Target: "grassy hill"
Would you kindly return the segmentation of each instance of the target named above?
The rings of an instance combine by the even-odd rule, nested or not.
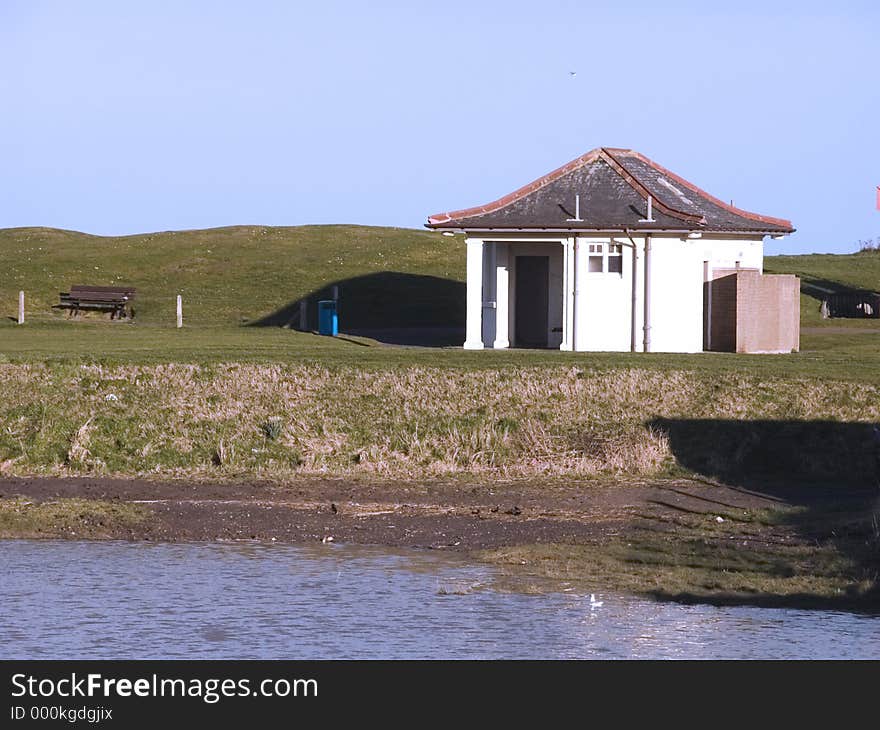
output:
[[[0,229],[0,260],[5,261],[0,283],[0,314],[9,317],[16,313],[18,290],[26,290],[29,321],[62,319],[66,313],[51,308],[58,300],[58,293],[73,284],[129,284],[138,288],[136,311],[139,322],[160,324],[173,323],[175,295],[183,295],[186,321],[198,325],[284,324],[296,315],[296,303],[305,296],[315,300],[329,294],[329,286],[339,283],[343,320],[348,327],[371,326],[363,319],[366,311],[389,326],[463,325],[465,262],[463,238],[446,238],[434,232],[409,229],[340,225],[287,227],[245,226],[110,237],[46,228]],[[840,324],[841,320],[822,320],[819,314],[820,291],[810,285],[838,290],[848,288],[880,290],[880,253],[863,253],[846,255],[820,254],[765,257],[768,273],[793,273],[803,278],[802,323],[809,326]]]
[[[28,360],[63,357],[116,359],[122,361],[286,360],[297,358],[387,362],[434,361],[437,350],[398,352],[367,347],[372,341],[333,341],[276,329],[279,324],[298,323],[297,301],[309,297],[309,328],[315,328],[316,301],[329,295],[329,286],[339,283],[342,330],[380,338],[370,327],[464,327],[465,251],[462,237],[444,237],[434,232],[408,229],[335,225],[331,226],[275,227],[247,226],[114,237],[104,237],[46,228],[0,229],[0,356]],[[859,362],[860,377],[880,370],[875,334],[880,334],[880,320],[820,319],[820,292],[808,287],[880,289],[880,254],[863,253],[846,255],[769,256],[765,260],[767,272],[799,274],[807,285],[802,296],[802,357],[795,362],[716,358],[663,356],[661,363],[700,368],[724,367],[811,371],[853,369],[846,363]],[[71,284],[114,284],[137,286],[137,327],[107,326],[105,322],[68,324],[65,312],[51,308]],[[504,363],[515,365],[562,362],[562,353],[515,351],[471,358],[468,353],[446,351],[444,362],[470,367]],[[27,328],[13,325],[19,289],[26,290]],[[184,301],[185,329],[174,330],[175,295],[181,293]],[[644,357],[608,354],[608,364],[646,365]],[[262,323],[274,327],[240,327]],[[461,342],[458,334],[448,342]]]
[[[407,229],[341,225],[289,227],[240,226],[203,230],[165,232],[116,237],[104,237],[48,228],[0,229],[0,258],[5,264],[0,280],[0,314],[11,317],[17,310],[18,290],[26,291],[28,320],[63,319],[65,313],[51,308],[72,284],[101,285],[127,284],[137,287],[136,320],[147,323],[173,323],[176,294],[183,295],[186,322],[194,324],[236,325],[261,321],[282,325],[294,302],[309,295],[318,298],[329,285],[339,282],[349,326],[358,326],[357,319],[366,308],[388,312],[397,326],[447,324],[450,318],[464,320],[463,284],[465,261],[463,238],[442,237],[439,233]]]
[[[877,327],[877,320],[822,319],[820,315],[821,290],[844,291],[848,289],[859,289],[880,291],[880,253],[873,252],[850,254],[824,254],[769,256],[765,258],[765,270],[769,273],[785,273],[798,275],[802,278],[801,317],[802,326],[830,326]]]

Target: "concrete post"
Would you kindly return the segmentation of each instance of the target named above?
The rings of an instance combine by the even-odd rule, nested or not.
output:
[[[182,328],[183,324],[182,301],[182,295],[177,295],[176,302],[176,328]]]
[[[467,238],[466,243],[467,248],[466,271],[466,338],[463,349],[483,349],[482,334],[482,294],[483,272],[483,240]]]
[[[563,270],[562,285],[563,305],[562,340],[559,349],[563,351],[573,351],[574,273],[574,258],[573,254],[574,244],[574,238],[567,238],[562,242],[563,250]]]
[[[19,291],[18,325],[24,324],[25,318],[25,313],[24,306],[25,296],[24,291]]]
[[[651,235],[646,233],[644,248],[644,279],[643,286],[644,290],[643,341],[643,352],[651,352],[651,265],[652,261],[651,256]]]

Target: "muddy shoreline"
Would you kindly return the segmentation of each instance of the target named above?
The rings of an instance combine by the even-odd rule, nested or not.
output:
[[[627,529],[644,520],[646,513],[662,517],[682,512],[712,516],[733,509],[751,510],[779,507],[779,499],[745,490],[684,480],[629,484],[595,483],[569,486],[512,482],[486,485],[375,483],[348,482],[341,480],[312,480],[284,485],[256,482],[231,484],[171,482],[101,478],[0,478],[0,498],[25,497],[38,503],[73,498],[137,504],[146,507],[152,516],[141,524],[117,529],[108,524],[95,531],[85,523],[75,536],[168,541],[199,541],[253,539],[305,544],[332,537],[334,541],[402,547],[442,548],[468,551],[537,543],[588,543],[626,534]]]
[[[877,577],[880,566],[880,543],[875,528],[879,506],[876,490],[812,485],[748,488],[686,478],[619,482],[369,482],[314,478],[282,484],[261,482],[209,483],[70,477],[72,478],[0,478],[0,538],[116,539],[154,541],[260,541],[299,544],[331,542],[451,551],[493,564],[512,590],[543,591],[577,584],[626,591],[675,601],[880,611]]]

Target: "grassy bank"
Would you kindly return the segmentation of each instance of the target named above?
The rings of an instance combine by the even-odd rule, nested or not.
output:
[[[733,605],[753,605],[877,611],[880,606],[880,535],[877,524],[878,504],[858,505],[827,504],[810,507],[784,507],[768,510],[715,510],[723,521],[707,515],[682,513],[672,518],[647,514],[623,535],[592,544],[522,545],[481,552],[481,558],[500,567],[504,573],[498,584],[537,592],[561,583],[595,591],[606,590],[623,591],[666,600]]]
[[[75,498],[38,502],[19,497],[0,498],[0,538],[44,538],[97,539],[120,536],[124,531],[138,526],[150,518],[150,512],[146,507],[127,503]]]
[[[78,365],[68,364],[7,364],[0,369],[0,467],[6,474],[125,474],[222,478],[249,475],[283,478],[303,474],[421,478],[449,474],[514,476],[623,474],[657,475],[679,467],[721,477],[775,469],[793,478],[831,478],[867,482],[875,478],[871,422],[880,421],[880,400],[876,383],[840,382],[717,371],[660,370],[574,365],[480,369],[413,366],[378,370],[356,366],[229,364],[203,365]]]

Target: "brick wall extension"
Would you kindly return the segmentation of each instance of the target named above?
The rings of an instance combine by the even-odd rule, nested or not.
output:
[[[791,275],[763,275],[756,270],[727,270],[715,270],[713,280],[705,284],[704,300],[708,313],[706,325],[711,336],[707,344],[712,351],[747,353],[784,353],[798,351],[800,330],[800,283],[798,277]]]

